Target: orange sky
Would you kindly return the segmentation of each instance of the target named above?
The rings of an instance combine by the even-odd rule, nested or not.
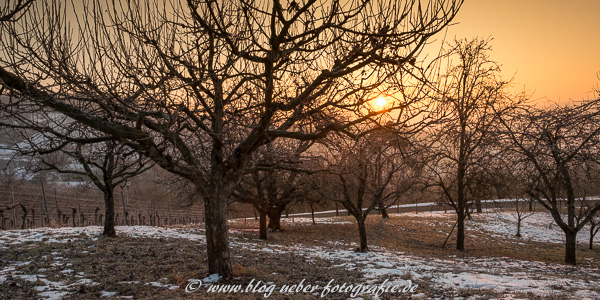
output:
[[[460,23],[449,29],[446,39],[479,37],[493,37],[491,58],[503,65],[503,75],[508,78],[515,74],[515,88],[524,89],[534,93],[532,99],[547,98],[552,101],[564,103],[569,100],[578,100],[594,98],[593,87],[600,85],[597,75],[600,70],[600,0],[576,0],[572,1],[556,0],[467,0],[455,20]]]

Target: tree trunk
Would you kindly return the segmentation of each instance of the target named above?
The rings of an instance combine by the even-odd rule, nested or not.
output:
[[[593,250],[593,241],[595,236],[598,231],[596,230],[595,230],[598,224],[596,223],[590,222],[590,231],[589,246],[589,250]]]
[[[228,242],[227,206],[227,203],[220,191],[216,191],[211,198],[205,198],[205,222],[207,246],[208,270],[210,274],[216,273],[226,279],[230,278],[232,274],[230,255],[230,250]]]
[[[379,204],[379,208],[381,213],[381,215],[383,219],[389,219],[389,214],[387,213],[387,209],[386,209],[384,204],[380,202]]]
[[[457,236],[456,249],[460,251],[464,251],[465,249],[464,243],[465,239],[465,234],[464,230],[465,230],[464,222],[465,216],[464,217],[464,212],[460,211],[459,211],[458,215],[457,224]]]
[[[564,233],[566,238],[565,247],[565,263],[571,265],[576,265],[576,235],[577,233],[573,231],[568,231]]]
[[[21,204],[22,205],[20,205],[23,211],[22,221],[21,228],[21,229],[25,229],[26,225],[26,221],[28,212],[25,206]]]
[[[116,237],[115,224],[115,213],[114,196],[112,188],[107,187],[104,193],[105,210],[104,227],[102,235],[106,237]]]
[[[280,226],[281,215],[285,208],[285,204],[284,206],[280,206],[272,207],[269,208],[267,213],[269,218],[268,228],[272,230],[273,231],[281,231],[281,224]]]
[[[123,192],[123,189],[121,189],[121,197],[123,210],[124,220],[124,224],[125,226],[130,225],[127,222],[127,214],[126,203]]]
[[[259,214],[260,220],[259,239],[267,240],[267,223],[266,221],[267,217],[267,213],[263,210],[259,210]]]
[[[58,206],[57,197],[56,188],[54,188],[54,196],[56,209],[57,215],[57,226],[60,226],[61,222],[61,211],[60,211]]]
[[[482,213],[483,209],[482,211],[482,202],[479,198],[479,200],[475,200],[476,209],[477,213]]]
[[[521,237],[521,227],[522,219],[519,215],[517,218],[518,218],[517,223],[517,230],[516,237]]]
[[[368,252],[367,240],[366,227],[363,219],[359,218],[357,218],[357,222],[359,231],[360,241],[360,247],[358,250],[359,252],[364,253]]]

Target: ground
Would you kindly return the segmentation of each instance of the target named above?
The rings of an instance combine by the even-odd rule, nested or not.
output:
[[[0,231],[0,298],[13,299],[45,298],[56,299],[130,298],[143,299],[168,299],[175,298],[210,299],[339,299],[420,299],[600,299],[600,250],[587,251],[587,230],[579,233],[578,267],[563,265],[562,234],[546,213],[537,213],[524,221],[522,238],[515,238],[514,212],[490,212],[476,215],[467,224],[466,252],[452,250],[454,245],[452,237],[445,248],[441,247],[454,222],[452,214],[439,213],[399,214],[383,221],[379,216],[370,216],[368,221],[369,253],[356,253],[358,236],[356,226],[351,217],[319,218],[314,226],[308,218],[283,219],[283,232],[271,232],[267,241],[258,240],[258,223],[254,220],[232,220],[230,234],[235,278],[226,282],[207,274],[204,229],[200,226],[162,228],[141,226],[117,227],[118,238],[100,238],[101,227],[58,228]],[[313,286],[304,293],[301,289],[283,293],[282,288],[299,283]],[[210,288],[237,288],[243,291],[235,293],[208,293]],[[344,285],[345,291],[334,291],[332,287]],[[362,294],[354,295],[361,287],[365,287]],[[379,286],[389,288],[378,293]],[[391,286],[398,286],[400,290],[390,290]],[[198,286],[196,280],[201,280],[204,285]],[[186,286],[195,291],[186,293]]]

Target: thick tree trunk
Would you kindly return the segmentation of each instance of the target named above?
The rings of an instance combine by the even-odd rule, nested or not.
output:
[[[232,271],[230,257],[230,250],[228,242],[227,206],[226,201],[220,193],[215,193],[214,197],[205,199],[205,222],[207,246],[207,253],[209,272],[211,274],[217,273],[227,279],[231,277]]]
[[[482,211],[482,202],[479,198],[479,200],[475,200],[476,210],[477,213],[482,213],[483,209]]]
[[[568,231],[564,233],[566,238],[565,247],[565,263],[571,265],[576,265],[576,235],[577,233],[573,231]]]
[[[360,218],[357,218],[360,240],[360,246],[358,250],[358,251],[364,253],[368,252],[367,239],[366,228],[364,220]]]
[[[102,235],[108,237],[116,237],[115,224],[115,215],[114,196],[112,188],[107,187],[104,193],[105,210],[104,227]]]
[[[281,231],[281,226],[280,222],[281,218],[281,215],[285,208],[285,205],[281,206],[269,207],[268,214],[269,219],[268,228],[272,230],[273,231]]]
[[[464,222],[465,218],[464,213],[463,211],[459,211],[458,215],[457,224],[457,236],[456,249],[460,251],[464,251],[465,249],[464,240],[465,242],[465,229]]]
[[[259,234],[259,239],[267,240],[267,223],[266,218],[267,220],[267,214],[265,211],[261,210],[259,210],[260,225]]]

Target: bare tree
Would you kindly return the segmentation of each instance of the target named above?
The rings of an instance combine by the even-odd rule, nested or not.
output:
[[[380,131],[374,131],[355,139],[341,137],[331,138],[328,144],[328,154],[323,156],[328,169],[328,173],[325,178],[318,177],[315,189],[325,199],[341,203],[352,216],[356,219],[360,238],[359,252],[368,252],[366,228],[365,222],[369,214],[374,210],[384,210],[390,206],[397,203],[401,196],[407,193],[420,173],[419,164],[408,156],[408,144],[404,141],[397,138],[395,132],[390,132],[380,129]]]
[[[248,170],[248,175],[243,178],[234,196],[238,201],[252,204],[259,213],[259,238],[267,240],[267,215],[269,219],[268,228],[275,231],[281,230],[280,220],[282,212],[292,202],[306,196],[306,177],[310,170],[305,169],[301,155],[311,146],[312,142],[295,142],[289,141],[285,143],[272,143],[256,152],[252,163]]]
[[[457,215],[456,227],[457,231],[457,239],[456,250],[465,250],[465,219],[476,196],[472,191],[478,191],[475,180],[485,167],[483,160],[493,154],[488,147],[492,138],[490,133],[497,120],[496,113],[514,105],[505,95],[505,90],[510,82],[501,79],[499,65],[488,57],[491,50],[490,40],[475,39],[473,40],[456,40],[448,52],[449,59],[445,74],[440,77],[433,101],[437,102],[437,108],[433,113],[439,121],[439,125],[430,127],[428,134],[431,139],[430,156],[427,173],[431,180],[430,185],[439,188],[445,199],[454,209]]]
[[[61,122],[54,122],[58,118],[57,114],[53,114],[54,120],[51,124],[33,123],[25,124],[21,122],[19,127],[28,128],[25,139],[16,145],[17,153],[21,155],[33,155],[33,172],[40,172],[49,170],[64,174],[80,175],[88,179],[94,185],[103,192],[105,208],[104,227],[102,235],[109,237],[116,237],[115,226],[114,191],[119,185],[151,168],[153,164],[132,149],[115,141],[112,137],[99,134],[88,129],[81,130],[79,125],[66,123],[71,126],[57,128]],[[33,130],[33,134],[29,133]]]
[[[590,223],[589,242],[589,250],[593,250],[593,245],[594,239],[596,235],[600,230],[600,216],[597,215],[590,219]]]
[[[311,0],[290,8],[280,1],[210,1],[164,2],[160,1],[116,3],[90,0],[69,10],[61,1],[38,1],[15,23],[1,23],[0,82],[14,100],[3,109],[17,111],[20,105],[43,105],[59,111],[85,125],[114,136],[170,172],[188,178],[204,200],[209,271],[229,278],[231,269],[227,221],[227,203],[257,148],[280,138],[309,140],[365,122],[382,112],[363,110],[364,104],[376,96],[371,91],[382,85],[391,74],[406,73],[426,42],[450,23],[462,5],[462,0],[409,1],[361,0],[347,2]]]
[[[577,205],[577,198],[586,197],[580,193],[584,179],[581,175],[581,170],[585,170],[600,161],[600,152],[598,148],[600,144],[600,128],[598,124],[600,113],[600,102],[594,101],[572,106],[559,106],[542,109],[524,108],[519,114],[515,114],[501,118],[506,138],[513,143],[513,151],[521,156],[522,160],[528,164],[531,171],[528,183],[528,194],[550,212],[555,222],[563,231],[565,235],[565,263],[576,265],[576,235],[594,216],[600,209],[600,203],[588,209],[583,209],[583,205]]]

